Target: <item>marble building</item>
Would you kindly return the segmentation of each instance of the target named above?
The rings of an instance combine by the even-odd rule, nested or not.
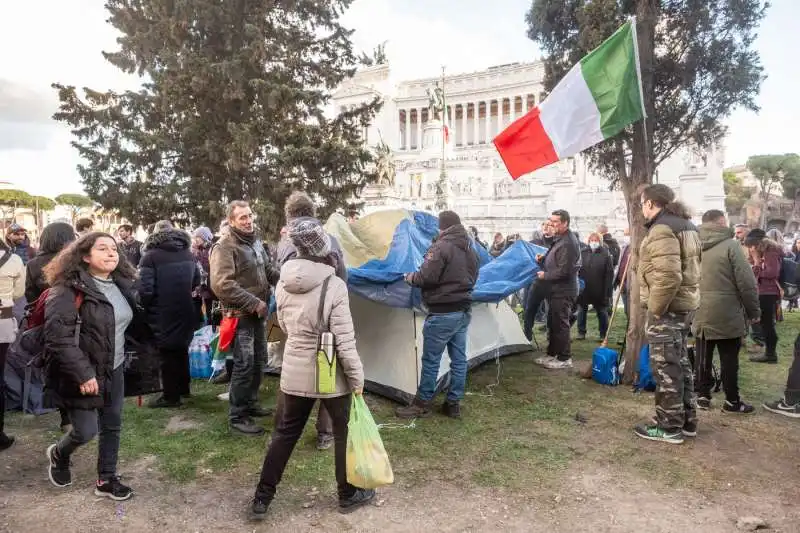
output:
[[[441,79],[397,80],[392,77],[390,65],[384,64],[362,69],[335,91],[332,102],[334,113],[379,95],[384,99],[384,106],[371,125],[363,131],[365,142],[371,146],[383,141],[390,148],[396,172],[393,180],[365,188],[361,198],[365,213],[392,207],[402,207],[434,211],[436,183],[440,176],[443,157],[447,175],[446,205],[460,214],[466,225],[476,226],[484,240],[495,232],[518,233],[527,238],[554,209],[566,209],[572,214],[575,227],[584,235],[601,222],[607,223],[612,231],[621,233],[627,225],[625,203],[620,191],[609,191],[609,182],[593,173],[580,156],[564,160],[514,180],[510,178],[491,140],[505,127],[544,99],[544,65],[536,62],[503,65],[472,73],[447,75],[444,79],[443,89],[447,111],[443,117],[448,129],[448,142],[443,144],[442,123],[432,113],[429,103],[431,92],[443,84]],[[659,166],[657,181],[671,185],[697,216],[712,208],[725,209],[722,174],[724,154],[719,150],[699,154],[688,150],[681,150]]]

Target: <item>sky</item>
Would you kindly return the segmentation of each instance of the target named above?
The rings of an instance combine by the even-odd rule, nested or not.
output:
[[[50,84],[55,82],[100,90],[136,88],[137,80],[118,71],[104,60],[100,52],[115,50],[115,30],[105,22],[106,14],[101,0],[5,0],[0,3],[0,123],[0,181],[10,181],[29,192],[53,197],[64,192],[82,192],[76,168],[80,158],[70,144],[70,130],[50,118],[58,103]],[[386,40],[387,52],[395,80],[437,76],[445,65],[449,73],[469,72],[504,63],[539,59],[538,47],[526,37],[525,15],[532,0],[356,0],[342,21],[355,31],[353,38],[356,51],[369,51]],[[726,121],[730,133],[725,142],[727,166],[744,163],[750,154],[800,152],[800,98],[796,97],[800,76],[792,43],[800,26],[800,0],[772,0],[772,7],[762,25],[756,44],[767,76],[758,99],[760,113],[738,110]]]

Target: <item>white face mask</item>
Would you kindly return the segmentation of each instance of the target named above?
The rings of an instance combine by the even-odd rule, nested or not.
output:
[[[590,243],[589,241],[589,246],[593,251],[596,250],[600,247],[600,243],[595,241],[591,241]]]

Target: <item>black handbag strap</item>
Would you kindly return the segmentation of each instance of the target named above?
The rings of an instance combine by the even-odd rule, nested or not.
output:
[[[14,253],[7,249],[6,248],[5,252],[1,258],[0,256],[0,269],[8,262],[13,254]]]
[[[330,280],[330,276],[324,280],[320,294],[319,306],[318,309],[317,326],[320,332],[321,333],[329,330],[329,326],[327,329],[325,328],[324,313],[324,307]],[[328,327],[329,325],[329,319],[328,321]]]

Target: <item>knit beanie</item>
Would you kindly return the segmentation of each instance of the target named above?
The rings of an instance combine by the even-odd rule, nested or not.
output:
[[[326,257],[331,253],[331,243],[330,238],[318,221],[314,220],[304,219],[290,224],[288,235],[293,244],[296,248],[299,256]]]
[[[195,237],[201,238],[204,242],[208,243],[212,242],[213,238],[213,233],[208,227],[202,226],[196,229],[193,234],[194,238]]]
[[[766,233],[763,229],[755,228],[750,231],[746,238],[744,242],[745,246],[757,246],[762,240],[766,238]]]
[[[451,211],[442,211],[439,215],[439,229],[443,231],[453,226],[461,224],[460,217],[455,212]]]

